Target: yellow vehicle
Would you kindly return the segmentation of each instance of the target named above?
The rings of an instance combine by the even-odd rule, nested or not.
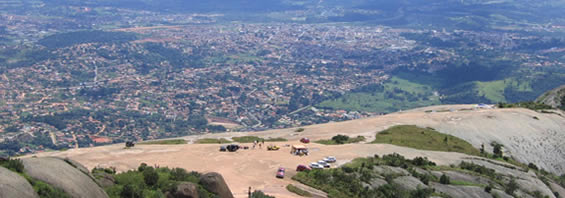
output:
[[[280,149],[280,147],[275,145],[270,145],[266,148],[269,150],[275,151]]]

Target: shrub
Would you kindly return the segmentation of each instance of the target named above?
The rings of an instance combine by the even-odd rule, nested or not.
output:
[[[417,157],[412,160],[412,164],[416,166],[436,166],[436,163],[435,163],[431,161],[429,161],[427,157]]]
[[[349,140],[349,136],[339,134],[337,135],[333,137],[332,136],[332,140],[339,144],[343,144],[347,142]]]
[[[2,166],[13,171],[21,173],[23,172],[24,168],[23,162],[19,159],[14,159],[8,158],[8,159],[4,161],[0,161],[0,166]]]
[[[418,189],[410,193],[410,197],[415,198],[427,198],[431,196],[434,192],[434,189],[428,188],[421,188],[423,189]]]
[[[528,166],[528,168],[532,169],[537,171],[538,169],[538,168],[535,164],[531,163],[529,163]]]
[[[459,166],[463,169],[469,170],[477,173],[491,177],[495,175],[495,171],[494,169],[486,168],[486,167],[481,165],[477,165],[473,163],[469,163],[462,161]]]
[[[286,187],[287,190],[294,193],[304,197],[310,197],[312,196],[310,192],[306,191],[303,190],[291,184],[288,184]]]
[[[272,196],[267,195],[261,191],[256,190],[251,194],[251,198],[274,198],[276,197]]]
[[[121,197],[134,198],[142,198],[143,193],[142,189],[137,188],[136,186],[131,184],[128,184],[124,186],[120,194]]]
[[[440,183],[443,184],[450,184],[450,179],[447,175],[443,174],[440,178]]]
[[[502,150],[502,146],[504,146],[496,142],[491,143],[492,147],[493,145],[493,151],[495,159],[496,158],[502,157],[503,155]]]
[[[492,187],[489,185],[490,186],[485,186],[484,191],[488,193],[490,193],[492,191]]]
[[[145,169],[146,167],[147,169],[147,164],[145,163],[141,163],[139,167],[138,166],[138,170],[139,172],[143,172]]]
[[[145,184],[146,184],[149,186],[153,186],[158,183],[159,176],[158,174],[153,167],[146,167],[143,171],[143,176]]]
[[[519,187],[515,180],[513,179],[511,179],[509,183],[506,185],[505,192],[510,195],[513,195],[514,193]]]

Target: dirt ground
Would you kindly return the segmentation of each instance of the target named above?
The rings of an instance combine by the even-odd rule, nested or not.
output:
[[[320,160],[326,156],[335,156],[339,161],[331,166],[344,164],[357,157],[388,154],[396,152],[409,158],[424,156],[441,165],[458,163],[468,155],[455,153],[424,151],[384,144],[356,144],[327,146],[313,143],[307,145],[311,152],[309,156],[300,157],[291,155],[288,145],[299,144],[298,140],[302,137],[308,137],[313,140],[328,139],[337,134],[345,134],[350,136],[363,135],[370,141],[374,139],[375,133],[391,126],[402,124],[413,124],[424,127],[433,127],[444,133],[452,134],[470,142],[475,146],[495,140],[507,146],[507,152],[532,160],[551,160],[546,164],[536,163],[549,170],[551,163],[564,164],[565,158],[561,150],[552,148],[551,143],[557,148],[565,139],[565,134],[562,130],[565,126],[565,119],[557,114],[542,114],[523,109],[473,109],[474,105],[458,105],[431,107],[364,119],[307,126],[303,132],[297,132],[293,129],[272,130],[260,132],[236,132],[182,137],[190,142],[203,138],[230,138],[238,136],[253,135],[266,138],[273,137],[282,137],[290,140],[286,142],[266,143],[281,146],[280,151],[267,151],[266,147],[233,152],[219,152],[219,144],[153,145],[138,145],[126,150],[122,144],[90,148],[73,149],[62,152],[51,152],[35,154],[37,156],[51,156],[68,157],[81,163],[90,169],[97,167],[116,167],[119,172],[136,168],[142,162],[152,165],[178,167],[201,172],[220,172],[236,197],[246,197],[248,188],[257,189],[278,197],[297,197],[285,189],[287,184],[296,182],[291,180],[296,166]],[[287,168],[285,179],[274,178],[278,167]],[[544,141],[544,148],[535,147],[539,141]],[[542,156],[532,151],[546,152]],[[554,153],[547,153],[548,148]],[[535,145],[530,148],[524,145]],[[532,119],[533,115],[539,119]],[[522,138],[517,140],[517,135]]]

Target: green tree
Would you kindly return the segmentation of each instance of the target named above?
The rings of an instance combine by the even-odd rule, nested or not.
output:
[[[124,198],[142,198],[142,190],[140,189],[136,186],[131,184],[128,184],[124,186],[120,194],[121,197]]]
[[[497,158],[501,157],[503,156],[502,149],[502,145],[495,142],[493,142],[492,147],[493,145],[493,149],[494,157]]]
[[[347,142],[349,140],[349,136],[339,134],[337,135],[333,137],[332,136],[332,140],[339,144],[343,144]]]
[[[440,183],[443,184],[450,184],[450,179],[447,175],[443,174],[440,178]]]
[[[145,184],[146,184],[149,186],[153,186],[158,183],[159,176],[158,174],[153,167],[146,167],[143,171],[143,176]]]

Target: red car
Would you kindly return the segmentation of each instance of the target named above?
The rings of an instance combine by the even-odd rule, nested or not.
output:
[[[310,143],[310,142],[309,138],[302,138],[301,137],[300,142],[305,143]]]
[[[285,169],[281,167],[280,167],[277,172],[276,177],[279,178],[284,178],[285,173]]]
[[[305,165],[298,165],[296,169],[296,171],[300,172],[304,171],[308,171],[312,169],[311,168]]]

